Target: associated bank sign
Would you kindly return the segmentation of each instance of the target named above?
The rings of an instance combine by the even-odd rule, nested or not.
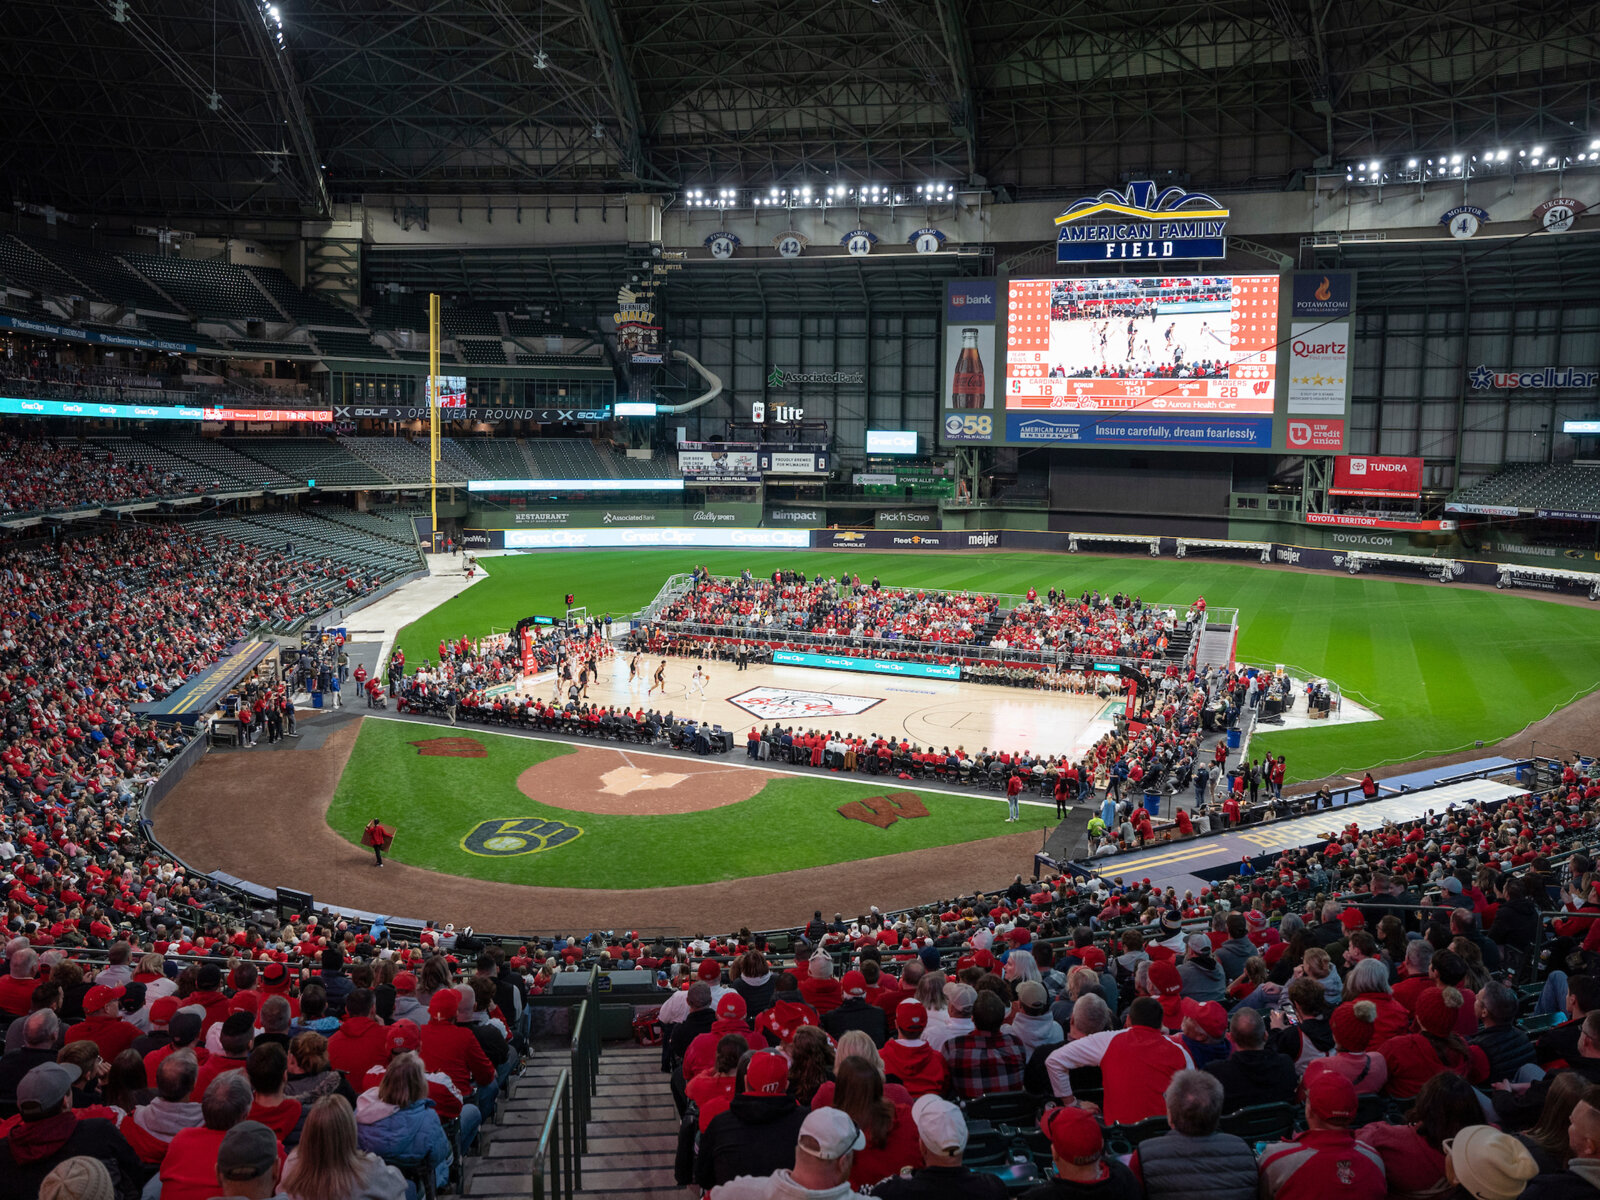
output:
[[[1131,182],[1123,192],[1108,188],[1095,196],[1079,199],[1054,219],[1058,230],[1057,262],[1090,262],[1135,259],[1175,260],[1224,258],[1226,254],[1226,226],[1231,212],[1211,196],[1173,186],[1160,191],[1152,181]]]

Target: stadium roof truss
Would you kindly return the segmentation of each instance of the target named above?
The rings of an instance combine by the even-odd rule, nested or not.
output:
[[[0,166],[16,200],[72,212],[257,218],[325,213],[331,201],[358,197],[629,192],[698,187],[945,180],[1025,196],[1068,196],[1143,175],[1218,189],[1288,185],[1321,162],[1563,135],[1589,137],[1600,69],[1600,6],[1561,0],[1172,0],[816,0],[777,6],[742,0],[9,0],[0,7],[0,39],[10,52],[0,91],[8,115]]]

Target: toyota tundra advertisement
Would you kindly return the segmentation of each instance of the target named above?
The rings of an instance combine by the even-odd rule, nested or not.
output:
[[[1383,457],[1370,456],[1340,456],[1335,459],[1334,482],[1329,492],[1334,495],[1382,498],[1417,498],[1421,493],[1423,460],[1418,457]]]

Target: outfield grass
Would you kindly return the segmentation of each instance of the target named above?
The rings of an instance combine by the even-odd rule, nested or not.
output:
[[[468,726],[452,731],[410,722],[368,718],[364,723],[327,816],[333,830],[357,845],[365,824],[375,816],[398,829],[390,856],[403,863],[472,878],[545,886],[633,889],[716,882],[972,841],[1054,823],[1054,809],[1024,805],[1022,824],[1004,824],[1005,804],[997,798],[918,792],[930,816],[898,820],[885,830],[838,815],[839,804],[900,789],[892,779],[875,783],[799,777],[777,778],[746,802],[697,813],[656,816],[595,815],[536,803],[517,790],[516,779],[526,767],[574,752],[572,745],[490,733]],[[549,850],[510,857],[489,857],[468,852],[460,843],[479,822],[512,817],[557,820],[583,829],[581,836]],[[473,737],[489,750],[485,758],[423,757],[409,742],[458,734]]]
[[[436,657],[439,638],[506,629],[527,613],[559,613],[567,590],[593,614],[631,612],[650,601],[668,575],[702,564],[721,575],[747,568],[764,575],[779,566],[836,574],[848,570],[892,584],[1021,593],[1029,586],[1132,592],[1148,600],[1185,604],[1202,593],[1212,605],[1241,609],[1240,656],[1251,662],[1287,664],[1327,676],[1384,718],[1378,722],[1262,734],[1254,745],[1286,756],[1290,780],[1321,778],[1497,741],[1600,685],[1600,614],[1591,609],[1481,591],[1371,577],[1330,576],[1190,560],[1109,558],[1036,553],[952,554],[876,554],[845,552],[641,551],[532,553],[486,559],[489,578],[400,631],[408,663]]]

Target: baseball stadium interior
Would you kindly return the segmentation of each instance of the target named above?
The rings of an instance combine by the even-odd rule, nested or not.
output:
[[[0,989],[0,1200],[756,1200],[1189,1200],[1600,1200],[1600,5],[1550,0],[1202,0],[1161,7],[1116,0],[665,0],[5,0],[0,93],[0,851],[6,922]]]

